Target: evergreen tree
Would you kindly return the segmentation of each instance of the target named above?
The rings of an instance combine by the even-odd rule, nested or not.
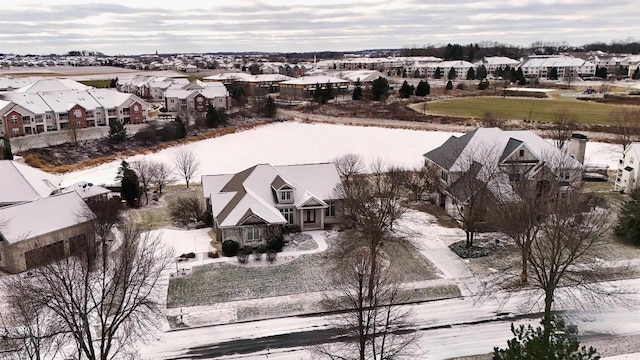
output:
[[[117,77],[115,78],[110,81],[109,88],[115,88],[117,87],[118,79]]]
[[[371,88],[372,97],[374,101],[378,101],[386,99],[388,97],[389,87],[388,80],[382,77],[379,77],[373,81]]]
[[[442,69],[439,67],[437,67],[434,72],[433,78],[436,79],[441,79],[442,75]]]
[[[476,73],[476,79],[481,80],[486,78],[487,76],[487,70],[485,66],[484,65],[480,65],[477,70]]]
[[[108,140],[113,143],[119,143],[124,142],[127,138],[127,131],[123,124],[117,120],[111,122],[109,126],[110,126],[108,136]]]
[[[636,80],[640,79],[640,66],[638,66],[635,70],[632,75],[632,79],[635,80]]]
[[[477,88],[479,90],[484,90],[488,88],[489,86],[489,81],[485,79],[483,79],[478,83]]]
[[[556,318],[552,318],[548,330],[541,327],[533,328],[530,324],[526,327],[523,325],[517,328],[512,324],[510,329],[515,337],[507,342],[507,349],[494,348],[493,360],[557,360],[561,359],[592,360],[598,360],[600,357],[595,349],[591,347],[580,346],[579,339],[566,328],[562,319]]]
[[[135,171],[131,169],[128,163],[123,160],[119,169],[118,173],[118,177],[121,182],[121,198],[126,201],[127,205],[131,207],[137,206],[139,197],[141,193],[138,177]]]
[[[358,78],[355,83],[354,92],[353,90],[352,100],[361,100],[363,96],[362,84],[361,83],[359,78]]]
[[[176,135],[180,138],[185,138],[187,134],[187,130],[185,125],[184,123],[179,116],[176,116],[175,120],[173,122],[176,129]]]
[[[402,70],[402,76],[403,78],[407,78],[407,72],[406,68]]]
[[[557,80],[558,78],[558,71],[556,67],[552,67],[550,71],[549,70],[548,78],[552,80]]]
[[[264,116],[268,118],[272,118],[276,117],[277,113],[277,106],[274,100],[271,96],[267,96],[264,106]]]
[[[466,77],[467,80],[471,80],[475,79],[476,75],[475,70],[471,66],[468,70]]]
[[[6,134],[3,139],[2,154],[2,158],[6,160],[13,160],[14,158],[10,142],[10,138]]]
[[[228,116],[226,113],[226,112],[225,108],[218,108],[217,111],[218,124],[221,125],[226,126],[228,121]]]
[[[409,85],[407,81],[404,81],[400,89],[399,90],[399,94],[400,98],[409,98],[414,92],[414,86],[410,85]]]
[[[618,222],[615,228],[615,234],[620,238],[636,245],[640,245],[640,204],[638,201],[640,197],[640,188],[634,190],[631,195],[631,199],[623,204],[622,208],[618,217]]]
[[[456,78],[456,73],[455,68],[451,67],[449,71],[447,77],[450,81],[451,80]]]
[[[420,81],[416,88],[415,93],[416,96],[426,96],[430,94],[430,85],[426,80],[424,81]]]
[[[206,117],[205,119],[205,123],[208,128],[214,128],[218,126],[220,122],[218,117],[218,113],[214,106],[212,104],[208,104]]]
[[[608,74],[608,70],[607,67],[603,66],[597,66],[596,69],[595,76],[604,79],[606,79]]]
[[[453,89],[453,85],[451,80],[449,80],[446,84],[445,90],[451,90]]]

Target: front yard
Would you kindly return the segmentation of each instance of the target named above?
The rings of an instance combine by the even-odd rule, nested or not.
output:
[[[301,256],[292,261],[280,264],[287,256],[286,252],[280,253],[275,265],[266,265],[266,261],[263,257],[264,266],[248,266],[237,263],[235,259],[230,259],[232,263],[219,263],[194,267],[190,275],[170,280],[166,306],[170,308],[187,306],[210,305],[223,302],[264,298],[305,293],[327,291],[331,289],[331,257],[341,256],[340,243],[342,234],[326,239],[330,249],[323,253]],[[411,282],[438,279],[438,270],[409,244],[402,242],[390,242],[384,245],[384,250],[390,262],[390,269],[405,275],[404,282]],[[251,258],[250,262],[256,261]]]

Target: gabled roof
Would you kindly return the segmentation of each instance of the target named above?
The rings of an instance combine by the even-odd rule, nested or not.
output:
[[[33,201],[43,197],[47,197],[59,189],[60,178],[24,164],[9,160],[0,160],[0,172],[1,176],[0,187],[0,204],[10,204],[28,201]]]
[[[280,84],[289,85],[302,85],[329,84],[346,84],[349,82],[340,78],[324,76],[303,76],[305,77],[296,78],[286,81],[280,82]]]
[[[0,229],[0,233],[4,239],[10,243],[15,243],[26,239],[35,237],[63,229],[86,222],[90,218],[91,213],[81,197],[75,192],[68,192],[70,193],[59,194],[29,202],[17,204],[0,208],[0,223],[4,225]],[[46,214],[46,216],[39,216],[36,222],[34,219],[34,214]]]
[[[511,138],[510,138],[507,144],[504,149],[499,161],[501,162],[505,160],[508,157],[519,147],[523,144],[523,142],[519,140]]]
[[[91,87],[85,85],[73,80],[64,78],[49,78],[45,79],[40,79],[33,83],[18,89],[14,92],[21,93],[38,93],[56,91],[67,91],[72,90],[81,91],[91,89]]]
[[[423,154],[423,156],[429,159],[441,167],[449,171],[453,165],[467,145],[478,129],[477,129],[458,137],[452,136],[446,140],[444,144],[439,147],[434,149],[427,153]]]
[[[283,224],[287,222],[279,211],[273,189],[278,189],[288,185],[292,188],[293,206],[299,208],[314,200],[314,206],[326,207],[325,199],[332,199],[336,197],[334,190],[341,181],[334,164],[330,163],[284,166],[272,166],[268,164],[259,164],[236,174],[202,176],[202,185],[205,198],[209,198],[214,216],[221,227],[239,226],[250,210],[252,215],[256,216],[271,224]]]

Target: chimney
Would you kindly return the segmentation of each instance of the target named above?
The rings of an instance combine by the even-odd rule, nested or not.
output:
[[[587,140],[587,136],[582,134],[574,133],[569,140],[568,150],[569,154],[576,158],[580,163],[584,164],[585,153]]]

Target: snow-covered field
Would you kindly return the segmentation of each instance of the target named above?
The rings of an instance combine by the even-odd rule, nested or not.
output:
[[[201,141],[163,150],[157,153],[126,158],[128,162],[145,159],[172,164],[173,159],[178,152],[186,148],[192,150],[197,156],[200,163],[199,175],[208,174],[235,173],[259,163],[270,163],[274,165],[326,162],[346,153],[360,154],[367,162],[380,158],[390,163],[405,166],[419,166],[423,162],[422,154],[439,146],[452,135],[461,135],[456,133],[325,124],[313,124],[293,122],[283,122],[269,125],[241,132]],[[63,187],[82,180],[98,184],[112,184],[121,161],[114,161],[94,168],[68,173],[63,176]],[[586,163],[607,164],[612,167],[616,167],[621,154],[621,146],[602,143],[588,142],[586,152]]]

